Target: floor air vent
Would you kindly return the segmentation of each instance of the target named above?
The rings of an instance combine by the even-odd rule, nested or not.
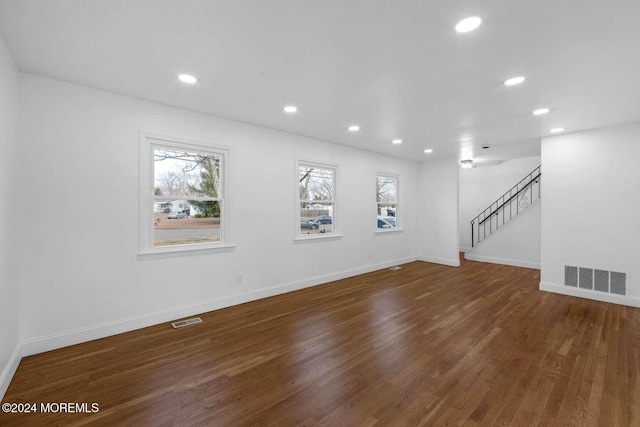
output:
[[[170,324],[176,329],[194,324],[201,323],[202,322],[201,318],[197,317],[193,318],[179,321],[173,322]]]
[[[389,270],[394,271],[396,271],[402,269],[402,267],[400,266],[392,266],[394,267],[390,267]]]
[[[571,266],[565,266],[565,286],[591,290],[619,295],[626,295],[626,282],[627,274],[625,273],[585,267]]]

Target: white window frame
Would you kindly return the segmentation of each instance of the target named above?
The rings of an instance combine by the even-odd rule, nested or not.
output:
[[[294,241],[298,242],[340,239],[344,236],[338,232],[339,215],[338,202],[338,188],[339,164],[327,163],[296,158],[295,163],[295,177],[294,181],[295,193],[295,216]],[[301,208],[301,204],[307,200],[301,200],[300,195],[300,167],[304,166],[322,169],[328,169],[333,171],[333,199],[320,202],[333,204],[332,229],[331,233],[314,234],[304,235],[300,233]]]
[[[164,136],[141,131],[140,136],[140,216],[140,247],[138,255],[142,257],[153,256],[181,255],[206,251],[218,251],[232,249],[235,245],[229,243],[228,236],[228,220],[229,216],[227,199],[228,179],[228,168],[231,151],[229,147],[197,141],[191,141],[181,138]],[[158,198],[154,193],[154,149],[159,147],[166,149],[200,153],[200,154],[216,156],[221,158],[221,169],[219,194],[216,199],[220,206],[220,238],[219,242],[201,243],[154,247],[153,205]],[[194,196],[188,199],[195,200],[200,199]]]
[[[400,201],[401,197],[401,175],[397,174],[378,171],[380,172],[376,172],[375,179],[374,195],[376,211],[376,218],[374,224],[376,224],[374,232],[376,234],[384,234],[389,233],[402,232]],[[390,203],[382,203],[385,204],[395,204],[396,206],[395,216],[396,220],[396,227],[385,229],[377,228],[377,213],[380,204],[377,199],[378,195],[377,190],[378,181],[379,177],[394,179],[396,180],[396,188],[395,201]]]

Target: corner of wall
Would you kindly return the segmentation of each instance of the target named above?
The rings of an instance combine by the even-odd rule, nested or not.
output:
[[[20,290],[17,249],[21,241],[16,230],[21,216],[13,214],[9,209],[2,209],[0,217],[0,323],[2,327],[0,331],[0,397],[4,395],[21,359],[20,328]],[[21,205],[20,193],[14,184],[15,176],[20,176],[17,169],[20,145],[18,141],[19,72],[11,53],[0,35],[0,104],[0,148],[3,154],[0,159],[0,198]]]
[[[420,164],[418,183],[418,226],[417,247],[418,259],[425,261],[454,266],[459,266],[459,240],[458,219],[459,199],[458,195],[459,187],[459,174],[457,162],[454,158],[446,158],[438,160],[429,161]]]
[[[3,370],[0,374],[0,402],[3,398],[19,365],[22,357],[22,344],[18,343],[15,348]]]
[[[640,239],[640,230],[636,208],[638,204],[634,196],[640,186],[640,176],[637,172],[636,160],[640,155],[640,122],[629,123],[545,137],[542,141],[543,177],[541,182],[543,196],[541,230],[541,290],[590,299],[636,307],[640,307],[640,281],[627,280],[626,296],[608,294],[594,290],[582,289],[564,285],[566,265],[583,266],[612,271],[626,272],[628,278],[640,278],[640,265],[637,261],[637,243]]]
[[[427,256],[418,256],[417,259],[419,261],[432,263],[445,265],[453,267],[460,267],[461,264],[459,259],[447,258],[443,258]]]

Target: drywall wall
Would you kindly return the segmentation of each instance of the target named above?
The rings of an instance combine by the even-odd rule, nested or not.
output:
[[[640,306],[640,264],[638,260],[638,243],[640,239],[640,200],[637,196],[640,188],[640,175],[637,168],[637,160],[640,156],[640,122],[624,125],[546,138],[542,140],[542,153],[543,173],[542,185],[541,254],[541,289],[636,306]],[[590,267],[627,273],[627,297],[616,297],[600,292],[564,287],[564,265]]]
[[[4,393],[19,361],[19,357],[16,353],[19,340],[19,292],[16,233],[20,204],[16,202],[18,194],[15,190],[19,184],[19,175],[17,171],[17,119],[18,97],[18,72],[11,56],[2,38],[0,38],[0,192],[0,198],[3,202],[0,211],[0,326],[0,385],[0,398]]]
[[[459,205],[460,248],[465,251],[471,249],[471,236],[470,221],[484,210],[534,169],[541,165],[541,157],[536,155],[531,157],[519,158],[503,161],[498,164],[487,166],[481,166],[470,169],[459,169],[460,178]],[[539,227],[536,233],[539,237]],[[526,240],[531,240],[528,234]],[[531,235],[536,232],[532,230]],[[537,261],[539,262],[539,255]]]
[[[465,252],[465,259],[477,261],[531,268],[540,269],[540,252],[541,208],[542,200],[538,200],[525,211],[514,218],[489,237],[474,248]]]
[[[38,77],[22,74],[20,78],[20,148],[25,162],[21,165],[22,217],[25,224],[20,251],[22,336],[25,354],[37,352],[283,292],[415,259],[415,228],[417,163],[237,122],[222,119]],[[227,201],[230,239],[236,246],[230,251],[170,257],[139,258],[139,135],[141,131],[231,147]],[[295,158],[339,164],[337,193],[341,239],[295,243]],[[403,231],[375,235],[375,177],[378,170],[400,175]],[[242,283],[237,283],[237,273],[242,273]]]
[[[417,247],[417,253],[420,260],[445,264],[459,267],[458,232],[458,163],[456,159],[444,159],[425,162],[419,165],[418,182],[418,214],[416,219],[418,224]]]

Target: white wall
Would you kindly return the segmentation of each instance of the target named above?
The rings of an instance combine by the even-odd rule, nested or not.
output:
[[[18,223],[19,204],[17,204],[17,194],[15,190],[19,181],[17,170],[17,129],[16,114],[18,106],[18,72],[3,39],[0,36],[0,198],[2,205],[0,212],[0,326],[0,384],[0,398],[4,393],[19,361],[19,356],[15,353],[18,347],[19,337],[19,284],[18,279],[16,230]]]
[[[25,196],[23,213],[24,227],[20,252],[22,337],[28,354],[209,310],[416,259],[415,227],[417,163],[258,127],[28,75],[20,75],[20,146],[22,151],[21,190]],[[231,146],[229,203],[231,241],[238,246],[230,252],[139,260],[138,155],[140,130],[155,133]],[[294,157],[339,164],[338,196],[342,239],[299,243],[294,242],[295,206]],[[403,232],[375,235],[375,179],[377,170],[400,174]],[[237,272],[242,272],[244,282],[236,284]]]
[[[458,163],[456,159],[435,160],[419,164],[418,183],[418,213],[416,219],[418,225],[417,246],[417,255],[420,260],[445,264],[455,266],[459,266],[458,225]]]
[[[640,306],[640,213],[640,174],[638,170],[637,160],[640,156],[640,123],[624,125],[546,138],[542,142],[542,155],[543,169],[542,192],[543,196],[541,229],[542,237],[541,280],[540,289],[571,294],[589,298]],[[586,267],[595,267],[607,270],[627,272],[627,297],[613,297],[600,292],[575,289],[564,286],[564,264]]]
[[[541,156],[518,158],[504,161],[496,165],[478,167],[470,169],[460,169],[460,191],[459,195],[460,211],[459,221],[460,233],[460,248],[468,251],[471,247],[471,236],[470,221],[484,210],[534,169],[541,165]],[[539,240],[539,227],[536,233]],[[530,236],[526,235],[528,241]]]

